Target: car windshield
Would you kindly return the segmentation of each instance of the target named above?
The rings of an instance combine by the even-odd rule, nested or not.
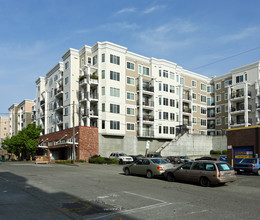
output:
[[[166,164],[169,162],[164,161],[166,160],[160,159],[151,159],[152,162],[156,164]]]
[[[216,164],[220,172],[221,171],[226,171],[233,170],[233,169],[229,164],[225,163],[218,163]]]
[[[249,164],[253,163],[255,164],[256,163],[257,163],[256,159],[250,159],[247,158],[243,159],[239,162],[242,163],[251,163]]]
[[[120,153],[119,156],[128,156],[124,153]]]

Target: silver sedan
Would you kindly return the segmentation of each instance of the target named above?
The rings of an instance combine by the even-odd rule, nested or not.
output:
[[[135,175],[142,175],[148,177],[146,178],[151,178],[156,175],[161,175],[166,171],[164,170],[172,168],[174,167],[173,164],[167,162],[163,159],[159,158],[142,158],[131,164],[126,165],[123,167],[123,171],[124,171],[126,175],[134,174]]]

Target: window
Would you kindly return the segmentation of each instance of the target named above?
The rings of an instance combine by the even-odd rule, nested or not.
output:
[[[227,86],[232,85],[232,79],[225,81],[224,85],[225,83],[225,87],[229,87]]]
[[[216,96],[216,102],[220,102],[221,100],[221,94],[220,94]]]
[[[127,115],[129,115],[134,116],[135,114],[135,109],[133,108],[127,107]]]
[[[69,99],[69,95],[67,91],[65,94],[65,100],[68,100]]]
[[[68,123],[65,123],[65,129],[68,129],[69,125],[68,127]]]
[[[171,99],[170,100],[170,105],[171,107],[175,107],[175,100]]]
[[[105,112],[105,103],[102,103],[102,112]]]
[[[206,91],[207,89],[206,85],[202,83],[201,84],[201,91]]]
[[[168,126],[163,126],[163,132],[164,134],[168,134]]]
[[[201,119],[201,126],[206,126],[206,120],[205,119]]]
[[[65,85],[68,84],[69,78],[67,76],[65,79]]]
[[[161,120],[162,118],[162,113],[163,112],[159,111],[158,114],[159,119]]]
[[[159,100],[159,105],[162,105],[162,97],[159,97],[158,102]]]
[[[216,83],[215,87],[216,85],[216,90],[220,90],[221,88],[221,83]]]
[[[180,84],[184,85],[184,78],[182,76],[180,79]]]
[[[134,93],[130,92],[127,92],[127,100],[135,100],[135,96]]]
[[[243,75],[239,76],[237,76],[236,79],[236,83],[244,82],[243,81]]]
[[[68,107],[65,107],[64,114],[66,116],[68,116],[69,112],[69,111]]]
[[[88,57],[88,64],[91,64],[92,62],[92,58],[90,57]]]
[[[206,96],[201,95],[201,102],[202,102],[206,103],[207,99]]]
[[[162,85],[163,84],[159,83],[159,91],[163,90],[162,89]]]
[[[179,82],[179,75],[176,74],[176,82]]]
[[[134,129],[135,125],[134,123],[127,123],[127,130],[132,131],[136,130]]]
[[[214,87],[215,86],[211,85],[207,87],[207,92],[214,93]]]
[[[159,134],[163,133],[162,132],[162,126],[159,126]]]
[[[120,73],[118,72],[110,71],[110,78],[111,80],[120,81]]]
[[[105,120],[102,120],[102,129],[105,129]]]
[[[102,87],[102,94],[104,97],[105,93],[105,87]]]
[[[110,113],[114,113],[119,114],[120,112],[120,105],[112,104],[110,104]]]
[[[170,79],[173,79],[174,81],[174,73],[172,72],[170,72]]]
[[[65,69],[68,69],[69,67],[69,62],[68,60],[65,64]]]
[[[197,118],[192,118],[192,122],[193,124],[197,124]]]
[[[139,64],[138,69],[139,74],[141,74],[149,76],[149,68],[141,65],[140,65]]]
[[[196,93],[192,93],[192,99],[196,100],[197,98],[197,94]]]
[[[245,73],[245,81],[247,81],[247,73]]]
[[[163,91],[168,92],[168,84],[163,84]]]
[[[131,85],[135,85],[135,79],[131,77],[127,77],[127,84]]]
[[[105,54],[102,54],[102,62],[105,62]]]
[[[120,89],[116,88],[110,87],[110,96],[119,97],[120,97]]]
[[[168,98],[163,98],[163,105],[168,106]]]
[[[111,63],[115,64],[120,65],[120,58],[121,57],[110,54],[110,63]]]
[[[94,66],[97,62],[97,56],[96,54],[93,58],[93,64]]]
[[[111,119],[110,124],[110,129],[115,130],[120,130],[120,122],[118,121],[112,121]]]
[[[170,93],[174,93],[175,91],[175,87],[172,85],[170,85]]]
[[[228,112],[228,104],[225,104],[225,112]]]
[[[176,94],[179,95],[179,89],[180,88],[176,87]]]
[[[226,93],[224,94],[225,100],[228,100],[228,93]]]
[[[193,80],[192,81],[192,87],[197,87],[197,82]]]
[[[175,114],[174,113],[170,113],[170,120],[174,121],[175,119]]]
[[[168,120],[168,112],[163,112],[163,119]]]
[[[228,117],[226,117],[225,120],[225,124],[228,124]]]
[[[221,106],[217,106],[216,109],[216,113],[218,113],[216,114],[221,113]]]
[[[197,106],[195,105],[192,106],[192,111],[195,112],[197,112]]]
[[[201,114],[206,114],[207,113],[207,109],[202,107],[201,108]]]
[[[174,134],[174,127],[170,127],[170,134]]]
[[[167,70],[163,70],[163,76],[164,78],[168,78],[168,71]]]
[[[105,70],[102,70],[102,79],[105,79]]]
[[[131,62],[127,62],[127,69],[134,70],[135,70],[135,64]]]
[[[221,125],[221,121],[220,118],[217,118],[216,121],[216,125]]]

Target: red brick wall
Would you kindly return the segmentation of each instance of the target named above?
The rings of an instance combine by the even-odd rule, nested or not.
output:
[[[249,127],[238,129],[232,129],[227,131],[227,143],[228,145],[232,145],[232,149],[229,149],[227,153],[228,158],[228,162],[231,163],[233,148],[237,147],[250,146],[254,146],[254,153],[258,153],[259,156],[260,152],[260,126],[255,126],[253,127]]]
[[[75,127],[75,137],[77,138],[78,146],[76,149],[77,151],[77,156],[76,160],[84,160],[88,161],[89,157],[90,157],[99,153],[98,146],[98,128],[94,127],[78,126],[80,127]],[[57,132],[55,132],[41,136],[39,139],[39,143],[42,145],[47,145],[48,147],[48,155],[50,158],[50,151],[49,149],[57,148],[72,147],[72,145],[67,145],[67,146],[63,144],[57,145],[48,146],[49,141],[55,143],[53,142],[59,141],[62,137],[65,141],[66,141],[73,136],[73,130],[74,129],[71,128]],[[67,136],[63,138],[66,134]],[[45,140],[48,138],[46,142]],[[44,141],[42,144],[42,140]]]

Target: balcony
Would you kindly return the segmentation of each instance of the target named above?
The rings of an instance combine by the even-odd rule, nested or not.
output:
[[[145,108],[149,109],[154,107],[154,102],[152,101],[147,101],[143,102],[143,108]]]
[[[63,103],[54,103],[54,110],[58,111],[62,111],[63,109]]]
[[[98,101],[98,93],[96,92],[92,93],[90,93],[90,101],[94,102],[92,101]]]
[[[54,92],[55,97],[58,98],[62,98],[63,96],[63,89],[61,86],[59,89],[55,89]]]
[[[45,113],[41,112],[43,113],[40,113],[40,117],[43,118],[45,117]]]
[[[40,101],[40,106],[46,105],[45,104],[45,100],[41,100],[43,101]]]
[[[231,120],[230,126],[231,125],[232,127],[241,126],[245,126],[245,120],[243,119],[238,119],[236,120]],[[248,125],[252,125],[252,118],[249,118],[248,121]]]
[[[82,77],[82,79],[80,76],[79,85],[82,86],[87,84],[87,80],[85,76],[85,78]]]
[[[140,131],[138,128],[137,135],[137,136],[142,137],[154,137],[154,131],[152,129],[148,130],[143,130],[143,134],[141,136]]]
[[[63,119],[61,118],[57,118],[57,125],[59,125],[63,124]]]
[[[191,108],[185,107],[183,109],[183,113],[187,113],[190,114],[191,112]]]
[[[192,122],[190,121],[184,121],[183,124],[184,125],[189,127],[192,126]]]
[[[149,85],[149,83],[145,83],[143,86],[143,93],[149,95],[153,95],[154,93],[154,86]],[[137,85],[137,91],[140,91],[140,85]]]
[[[240,104],[242,105],[238,105],[237,107],[231,106],[231,114],[239,114],[244,112],[245,111],[245,107],[244,104]],[[247,108],[248,111],[252,111],[252,105],[248,105],[248,110]]]
[[[216,128],[215,124],[208,124],[207,127],[207,129],[215,129]]]
[[[192,99],[191,95],[185,94],[183,94],[183,101],[185,102],[186,101],[190,102]]]
[[[79,97],[80,102],[87,101],[89,96],[89,93],[87,92],[83,92],[85,93],[81,93],[80,92]]]
[[[244,90],[237,90],[234,92],[233,91],[230,98],[232,99],[230,100],[239,100],[244,98]],[[251,96],[251,91],[248,91],[248,98],[252,97]]]

